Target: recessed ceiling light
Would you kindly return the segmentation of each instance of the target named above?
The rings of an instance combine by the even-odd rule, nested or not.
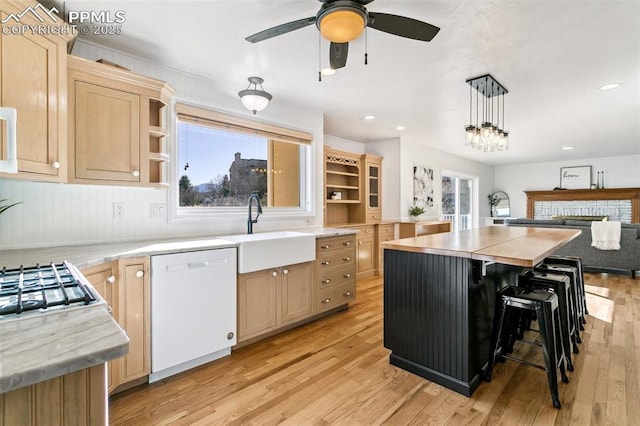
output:
[[[325,67],[321,69],[321,74],[324,76],[330,76],[335,74],[336,72],[336,70],[329,67]]]
[[[560,149],[565,150],[572,150],[576,147],[572,146],[564,146]]]
[[[373,115],[367,115],[363,117],[366,120],[371,120],[375,119],[375,116]]]
[[[601,90],[609,90],[614,89],[620,86],[622,84],[620,83],[610,83],[605,85],[604,85],[599,88]]]
[[[407,129],[406,128],[405,126],[400,126],[402,125],[398,126],[394,129],[400,131]]]

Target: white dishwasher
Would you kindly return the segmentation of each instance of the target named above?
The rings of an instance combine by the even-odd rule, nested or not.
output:
[[[153,382],[230,354],[232,346],[236,344],[237,324],[236,305],[236,278],[237,260],[236,247],[151,256],[151,372],[148,382]]]

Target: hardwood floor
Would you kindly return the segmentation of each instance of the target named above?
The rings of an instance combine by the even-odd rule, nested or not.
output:
[[[544,371],[512,362],[497,363],[491,383],[483,382],[472,397],[468,398],[391,365],[388,361],[389,351],[382,346],[382,279],[377,277],[358,281],[357,299],[348,310],[233,352],[231,356],[151,385],[144,385],[110,399],[110,423],[116,425],[215,425],[222,424],[359,425],[379,424],[402,425],[446,424],[567,425],[640,425],[640,279],[604,274],[586,274],[589,315],[578,354],[575,358],[575,372],[569,373],[570,384],[559,383],[562,408],[557,410],[552,407]]]

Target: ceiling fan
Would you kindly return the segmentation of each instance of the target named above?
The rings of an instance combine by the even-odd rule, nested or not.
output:
[[[315,24],[323,36],[330,41],[330,65],[332,69],[343,68],[346,64],[348,49],[348,43],[356,38],[368,27],[402,37],[423,41],[431,41],[439,31],[439,27],[411,18],[392,14],[368,12],[365,6],[374,0],[319,0],[322,4],[316,16],[301,19],[276,26],[246,37],[247,42],[255,43]]]

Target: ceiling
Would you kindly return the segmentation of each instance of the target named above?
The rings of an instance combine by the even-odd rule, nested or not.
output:
[[[104,1],[66,0],[66,10],[123,10],[127,13],[122,36],[95,36],[91,41],[211,79],[234,93],[247,87],[247,76],[258,75],[265,79],[264,88],[274,96],[273,101],[324,111],[325,134],[363,143],[401,137],[489,165],[527,163],[640,154],[640,0],[465,0],[415,1],[377,0],[367,5],[367,10],[408,16],[442,28],[430,43],[406,39],[371,29],[367,30],[368,65],[364,65],[365,42],[363,36],[350,43],[348,66],[318,82],[319,36],[314,25],[255,44],[244,41],[244,37],[275,25],[315,15],[321,4],[315,0]],[[505,96],[505,128],[511,132],[509,152],[480,153],[464,145],[464,128],[469,122],[469,87],[466,79],[489,73],[510,92]],[[328,65],[328,41],[322,41],[322,66]],[[598,88],[610,82],[623,83],[618,89],[603,91]],[[575,146],[573,151],[562,151],[561,146]],[[373,121],[362,120],[368,114],[376,115]],[[394,129],[400,125],[407,127],[402,131]]]

